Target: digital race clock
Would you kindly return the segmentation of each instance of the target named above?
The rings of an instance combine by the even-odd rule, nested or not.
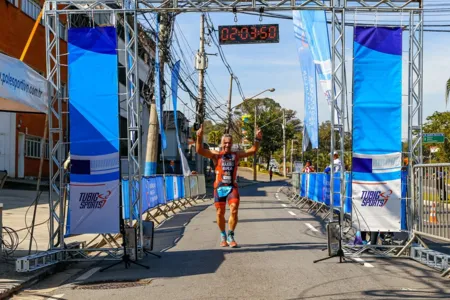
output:
[[[223,45],[228,44],[240,44],[263,43],[279,43],[279,29],[278,24],[261,24],[259,25],[241,25],[219,26],[219,43]]]

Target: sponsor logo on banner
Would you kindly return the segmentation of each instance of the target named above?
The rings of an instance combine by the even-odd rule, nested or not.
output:
[[[173,178],[173,186],[174,200],[178,200],[179,196],[178,189],[178,185],[177,178],[175,175]]]
[[[84,192],[80,193],[80,197],[79,199],[80,205],[80,209],[100,209],[104,207],[109,197],[112,193],[111,190],[107,190],[105,194],[88,192],[84,193]]]
[[[69,202],[70,216],[70,230],[71,234],[95,233],[103,233],[118,232],[119,228],[119,220],[117,215],[119,204],[118,180],[115,181],[93,184],[71,183],[70,189],[72,201]]]
[[[156,203],[158,202],[158,198],[157,189],[156,183],[152,182],[149,183],[149,188],[146,193],[150,203]]]
[[[362,201],[361,206],[363,206],[384,207],[387,203],[389,199],[389,198],[392,194],[392,190],[390,190],[386,192],[379,191],[363,190],[361,195],[361,199]]]

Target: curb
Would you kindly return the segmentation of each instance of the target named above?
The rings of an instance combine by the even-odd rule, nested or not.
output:
[[[0,299],[5,299],[15,293],[21,290],[29,287],[41,281],[49,276],[54,274],[65,270],[68,266],[73,263],[59,263],[55,265],[50,266],[46,269],[40,271],[36,271],[34,275],[20,283],[15,284],[13,283],[11,288],[7,288],[2,292],[0,292]]]

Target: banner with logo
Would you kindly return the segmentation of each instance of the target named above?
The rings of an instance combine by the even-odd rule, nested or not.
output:
[[[179,180],[178,182],[177,176],[165,176],[165,181],[166,193],[167,201],[169,201],[178,200],[180,195],[179,193],[180,193],[178,185]]]
[[[156,176],[158,177],[142,178],[142,212],[152,209],[162,203],[165,203],[164,196],[164,178],[161,176]]]
[[[44,113],[45,115],[48,111],[48,105],[47,80],[23,62],[15,58],[0,53],[0,111],[19,112]]]
[[[303,151],[306,151],[310,143],[313,149],[318,149],[318,112],[317,91],[316,72],[311,51],[309,42],[306,31],[302,12],[298,11],[293,11],[294,35],[297,42],[298,49],[297,49],[301,67],[304,91],[304,119],[303,142]]]
[[[68,69],[70,102],[69,104],[70,140],[70,161],[71,165],[70,176],[70,189],[69,212],[67,234],[86,234],[119,233],[119,200],[120,196],[119,171],[119,119],[117,52],[117,44],[116,29],[112,27],[99,27],[97,28],[71,28],[68,32]]]
[[[354,220],[362,231],[401,231],[401,148],[402,62],[402,28],[374,27],[355,27],[354,42],[354,84],[353,141],[352,180],[352,191]]]

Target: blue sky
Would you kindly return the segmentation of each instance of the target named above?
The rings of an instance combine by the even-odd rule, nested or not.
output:
[[[224,45],[222,47],[228,61],[239,80],[246,97],[250,97],[268,88],[276,88],[275,93],[266,93],[265,95],[274,99],[284,107],[296,110],[299,118],[303,120],[303,85],[300,75],[300,67],[293,32],[292,20],[287,20],[268,18],[263,18],[261,24],[278,23],[280,30],[280,44]],[[445,81],[450,77],[450,60],[447,49],[450,44],[450,33],[433,33],[425,32],[424,37],[424,119],[436,111],[445,111],[444,96]],[[213,91],[224,106],[228,98],[229,80],[228,71],[218,56],[209,56],[209,64],[207,72],[217,91]],[[186,13],[177,16],[177,22],[193,51],[197,51],[199,44],[199,33],[200,15],[196,13]],[[407,95],[408,41],[408,32],[404,32],[403,49],[403,95]],[[220,25],[234,25],[234,17],[233,13],[210,13],[216,29]],[[347,27],[346,36],[347,41],[346,46],[348,81],[351,82],[352,36],[353,29]],[[319,123],[329,119],[329,110],[319,85]],[[259,16],[254,16],[238,14],[238,24],[260,24]],[[405,139],[407,131],[407,97],[403,97],[403,109],[402,132]],[[234,84],[232,101],[234,106],[242,101],[235,84]],[[217,53],[217,48],[211,42],[211,46],[206,46],[206,53]],[[193,65],[194,58],[189,49],[183,49],[191,61],[189,65]],[[180,95],[186,102],[190,99],[180,91]],[[383,17],[374,16],[372,22],[383,19]],[[347,17],[347,21],[353,21],[351,17]],[[192,75],[197,80],[198,74]],[[351,102],[351,93],[348,98]]]

